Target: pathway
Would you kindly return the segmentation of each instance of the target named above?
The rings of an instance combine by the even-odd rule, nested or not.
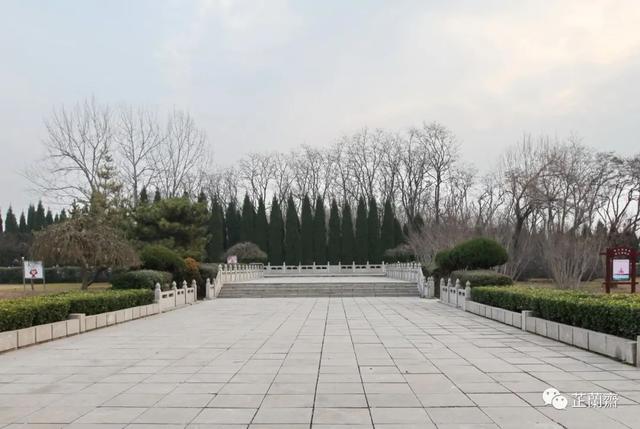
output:
[[[30,428],[212,428],[386,428],[609,428],[640,427],[640,371],[630,366],[433,302],[412,298],[303,298],[295,299],[221,299],[73,337],[0,355],[0,427]],[[613,391],[620,394],[617,409],[571,408],[560,411],[543,404],[541,392],[552,385],[563,393]]]

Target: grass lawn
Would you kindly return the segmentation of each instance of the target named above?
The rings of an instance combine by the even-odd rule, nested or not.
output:
[[[514,283],[519,286],[536,287],[545,288],[557,288],[551,279],[530,279],[530,280]],[[588,291],[594,293],[604,293],[603,279],[596,279],[588,282],[583,282],[578,290]],[[621,285],[616,288],[611,288],[611,293],[630,293],[630,285]],[[637,285],[637,292],[640,292],[640,285]]]
[[[7,299],[18,298],[28,296],[43,295],[71,291],[80,290],[81,284],[79,283],[54,283],[46,285],[46,291],[41,283],[34,285],[34,291],[31,290],[31,285],[27,283],[26,288],[26,292],[23,291],[23,284],[6,284],[0,285],[0,299]],[[110,283],[94,283],[89,287],[89,291],[96,290],[103,290],[111,287]]]

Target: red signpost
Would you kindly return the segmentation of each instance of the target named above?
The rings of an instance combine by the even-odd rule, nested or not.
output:
[[[610,293],[611,287],[619,285],[631,285],[631,292],[636,293],[636,273],[637,251],[634,247],[620,247],[608,248],[602,255],[606,256],[605,276],[605,280],[604,284],[606,293]]]

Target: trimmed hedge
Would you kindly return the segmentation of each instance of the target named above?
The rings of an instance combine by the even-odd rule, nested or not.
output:
[[[53,295],[32,297],[10,300],[0,300],[0,332],[20,329],[42,324],[51,323],[68,319],[70,313],[84,313],[88,315],[97,314],[142,305],[153,303],[154,295],[151,290],[127,290],[125,291],[74,292]]]
[[[114,274],[112,281],[112,288],[117,290],[120,289],[153,289],[156,283],[160,283],[161,285],[170,284],[173,278],[171,273],[167,272],[152,270],[137,270]]]
[[[552,289],[532,288],[511,286],[513,287],[478,287],[472,289],[472,301],[517,312],[525,310],[531,310],[534,316],[548,320],[630,339],[636,339],[640,332],[640,296],[623,294],[593,294],[576,291],[568,291]]]
[[[47,283],[80,283],[82,279],[79,267],[69,266],[62,267],[45,267],[45,279]],[[22,276],[23,274],[22,267],[0,267],[0,284],[21,284],[23,281]],[[110,278],[110,272],[103,272],[98,275],[96,282],[108,282]]]
[[[513,279],[506,275],[490,270],[459,270],[451,273],[451,276],[454,280],[459,279],[462,286],[465,286],[468,280],[470,283],[471,287],[486,286],[498,286],[513,285]]]

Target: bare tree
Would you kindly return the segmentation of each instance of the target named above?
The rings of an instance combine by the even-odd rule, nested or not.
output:
[[[83,203],[88,203],[96,192],[107,194],[105,175],[113,169],[112,147],[113,143],[113,131],[112,115],[109,107],[98,104],[95,99],[91,98],[68,109],[62,107],[54,110],[50,118],[45,121],[47,136],[45,141],[46,157],[37,169],[32,169],[26,176],[43,193],[51,195],[55,198],[69,202],[74,200]]]
[[[264,201],[266,201],[270,184],[275,180],[276,170],[276,164],[274,161],[275,156],[271,154],[250,153],[243,157],[238,164],[238,169],[239,177],[245,182],[245,191],[250,194],[253,200],[256,201],[260,198]]]
[[[120,165],[123,178],[128,187],[134,206],[138,204],[138,193],[141,188],[146,187],[155,179],[157,173],[154,161],[157,157],[156,153],[165,142],[166,136],[159,124],[155,114],[145,109],[125,106],[120,109],[116,137]]]
[[[158,151],[154,151],[154,163],[157,169],[157,174],[154,180],[155,184],[164,196],[171,197],[179,196],[185,193],[192,195],[197,193],[205,179],[205,169],[209,161],[208,152],[206,148],[206,137],[204,131],[197,127],[193,118],[186,112],[174,110],[168,120],[166,138],[160,146]]]

